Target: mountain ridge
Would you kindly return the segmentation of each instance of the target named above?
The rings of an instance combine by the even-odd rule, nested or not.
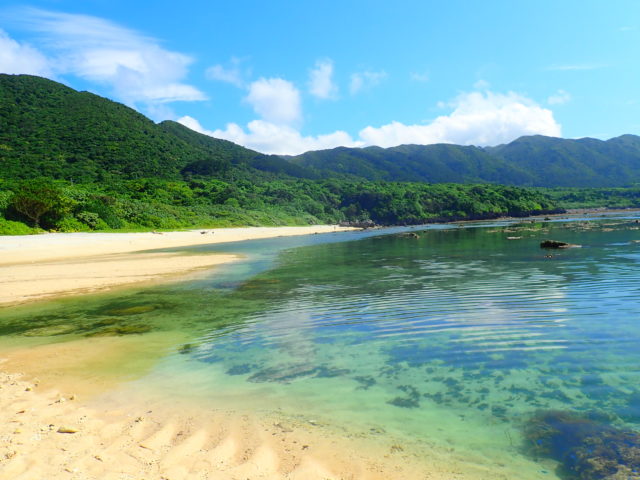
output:
[[[488,183],[518,186],[554,187],[621,187],[640,183],[640,137],[629,133],[606,140],[589,138],[567,139],[538,135],[524,136],[506,144],[484,147],[449,144],[403,145],[387,148],[372,146],[358,148],[344,147],[306,152],[295,156],[263,154],[228,141],[201,134],[171,120],[156,123],[129,107],[88,92],[81,92],[43,77],[0,74],[0,178],[22,179],[42,176],[80,182],[99,181],[113,177],[129,179],[153,177],[179,181],[200,176],[220,179],[255,178],[345,179],[357,181],[388,181],[442,183]]]
[[[426,145],[407,144],[388,148],[372,147],[353,148],[343,147],[309,152],[286,158],[295,164],[313,169],[325,175],[331,172],[357,176],[369,180],[443,182],[469,183],[480,182],[499,183],[520,186],[563,187],[621,187],[640,182],[640,136],[626,134],[606,140],[589,138],[573,139],[535,135],[520,137],[509,143],[490,147],[465,146],[445,143]]]

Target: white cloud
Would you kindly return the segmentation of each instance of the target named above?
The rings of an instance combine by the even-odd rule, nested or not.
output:
[[[449,104],[454,110],[448,115],[438,117],[429,124],[406,125],[396,121],[380,127],[366,127],[359,132],[359,137],[365,144],[387,147],[403,144],[418,144],[451,143],[467,145],[494,145],[511,141],[522,135],[539,134],[553,136],[561,136],[561,127],[555,120],[551,111],[541,107],[530,99],[512,92],[505,94],[488,92],[474,92],[462,94]]]
[[[206,130],[193,117],[182,117],[179,122],[196,131],[218,138],[226,139],[264,153],[287,154],[293,155],[312,150],[332,148],[339,146],[359,147],[373,145],[388,147],[404,144],[419,144],[450,143],[466,145],[493,145],[510,142],[520,136],[538,134],[560,137],[561,128],[554,118],[551,110],[543,108],[527,97],[511,92],[505,94],[485,91],[464,93],[452,101],[442,104],[453,110],[450,114],[440,116],[428,124],[407,125],[396,121],[380,127],[368,126],[360,131],[358,138],[354,139],[348,133],[341,131],[315,136],[303,136],[298,129],[290,125],[262,120],[251,121],[245,128],[235,123],[229,123],[224,129]]]
[[[52,74],[48,59],[38,50],[26,44],[21,44],[10,38],[6,32],[0,29],[0,73],[13,74],[27,74],[43,76],[51,76]]]
[[[255,112],[268,122],[279,125],[290,125],[299,123],[302,118],[302,113],[300,99],[300,94],[297,88],[290,82],[280,78],[262,78],[249,84],[249,91],[244,100],[251,105]]]
[[[383,71],[376,72],[370,71],[365,71],[361,72],[358,72],[351,75],[350,88],[350,93],[353,95],[365,90],[371,89],[379,84],[387,77],[387,73]]]
[[[429,73],[425,72],[422,73],[414,72],[410,75],[411,80],[416,81],[414,82],[424,83],[428,82],[430,79]]]
[[[312,150],[326,149],[338,146],[363,146],[362,142],[354,141],[348,133],[341,131],[337,131],[326,135],[312,136],[304,136],[295,128],[284,125],[278,125],[262,120],[255,120],[248,123],[246,130],[235,123],[228,123],[225,129],[209,130],[204,129],[196,119],[187,116],[179,119],[178,122],[195,131],[217,138],[225,139],[263,153],[274,154],[284,154],[293,155]]]
[[[547,102],[550,105],[560,105],[568,103],[572,99],[571,95],[567,92],[561,89],[559,89],[556,93],[548,97]]]
[[[333,73],[333,63],[329,58],[324,60],[318,60],[315,65],[315,68],[310,71],[309,77],[309,92],[314,96],[323,99],[336,98],[338,89],[332,79]]]
[[[156,40],[106,20],[94,16],[61,13],[29,8],[17,10],[13,23],[39,34],[43,44],[55,57],[56,72],[63,74],[69,73],[91,81],[110,86],[117,98],[131,105],[136,103],[155,104],[178,101],[195,101],[207,99],[197,88],[182,82],[193,59],[186,55],[163,49]]]
[[[489,82],[483,79],[479,79],[473,84],[473,88],[476,90],[486,90],[490,88],[490,86]]]
[[[228,83],[240,88],[244,86],[244,77],[240,67],[241,60],[237,58],[231,58],[232,67],[227,68],[219,64],[209,67],[206,71],[206,77],[212,80],[222,81],[223,82]]]

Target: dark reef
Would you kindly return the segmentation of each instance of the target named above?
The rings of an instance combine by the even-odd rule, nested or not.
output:
[[[603,479],[608,480],[640,480],[640,434],[634,431],[613,426],[603,421],[571,412],[557,411],[545,411],[537,414],[526,423],[524,433],[527,452],[536,457],[549,457],[560,462],[559,476],[568,479],[591,480]]]

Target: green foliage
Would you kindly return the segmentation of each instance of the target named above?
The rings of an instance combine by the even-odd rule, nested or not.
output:
[[[16,187],[10,201],[10,206],[20,215],[27,218],[31,222],[35,228],[39,228],[41,218],[46,214],[46,227],[52,225],[58,217],[65,213],[68,203],[62,194],[59,188],[48,179],[43,178],[21,181]]]
[[[126,229],[132,230],[171,229],[252,225],[281,225],[372,221],[379,224],[415,224],[446,220],[492,218],[503,215],[519,215],[548,212],[556,207],[545,193],[521,188],[492,185],[429,184],[392,182],[353,182],[338,180],[321,181],[288,179],[255,183],[244,181],[229,183],[213,179],[200,179],[189,182],[157,179],[137,179],[108,184],[73,184],[61,181],[37,180],[4,185],[0,198],[10,189],[20,195],[35,199],[41,198],[45,187],[56,194],[51,209],[42,215],[44,227],[59,231],[80,231]]]
[[[65,232],[75,232],[88,231],[91,229],[79,219],[75,217],[71,216],[64,216],[56,222],[55,226],[55,230]]]
[[[39,231],[29,227],[21,222],[11,221],[0,217],[0,235],[26,235],[36,233]]]
[[[593,188],[587,189],[569,188],[559,188],[546,191],[560,207],[568,209],[589,208],[640,208],[640,187],[634,187],[630,188]]]
[[[379,182],[371,183],[348,184],[341,203],[343,213],[349,218],[370,219],[379,224],[414,224],[445,220],[494,218],[505,215],[521,216],[536,212],[540,213],[551,211],[556,208],[552,200],[544,193],[521,188],[495,185],[432,184]]]
[[[0,189],[0,216],[2,216],[6,215],[6,214],[9,209],[13,195],[13,191],[1,191]]]

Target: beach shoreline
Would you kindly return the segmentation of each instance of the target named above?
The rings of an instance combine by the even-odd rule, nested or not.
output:
[[[29,236],[0,236],[0,307],[14,305],[52,298],[107,290],[119,287],[190,279],[192,273],[237,260],[240,256],[225,254],[186,254],[179,252],[157,252],[156,250],[233,242],[265,238],[338,232],[353,229],[329,225],[319,225],[304,227],[254,227],[185,231],[132,233],[53,233]]]

